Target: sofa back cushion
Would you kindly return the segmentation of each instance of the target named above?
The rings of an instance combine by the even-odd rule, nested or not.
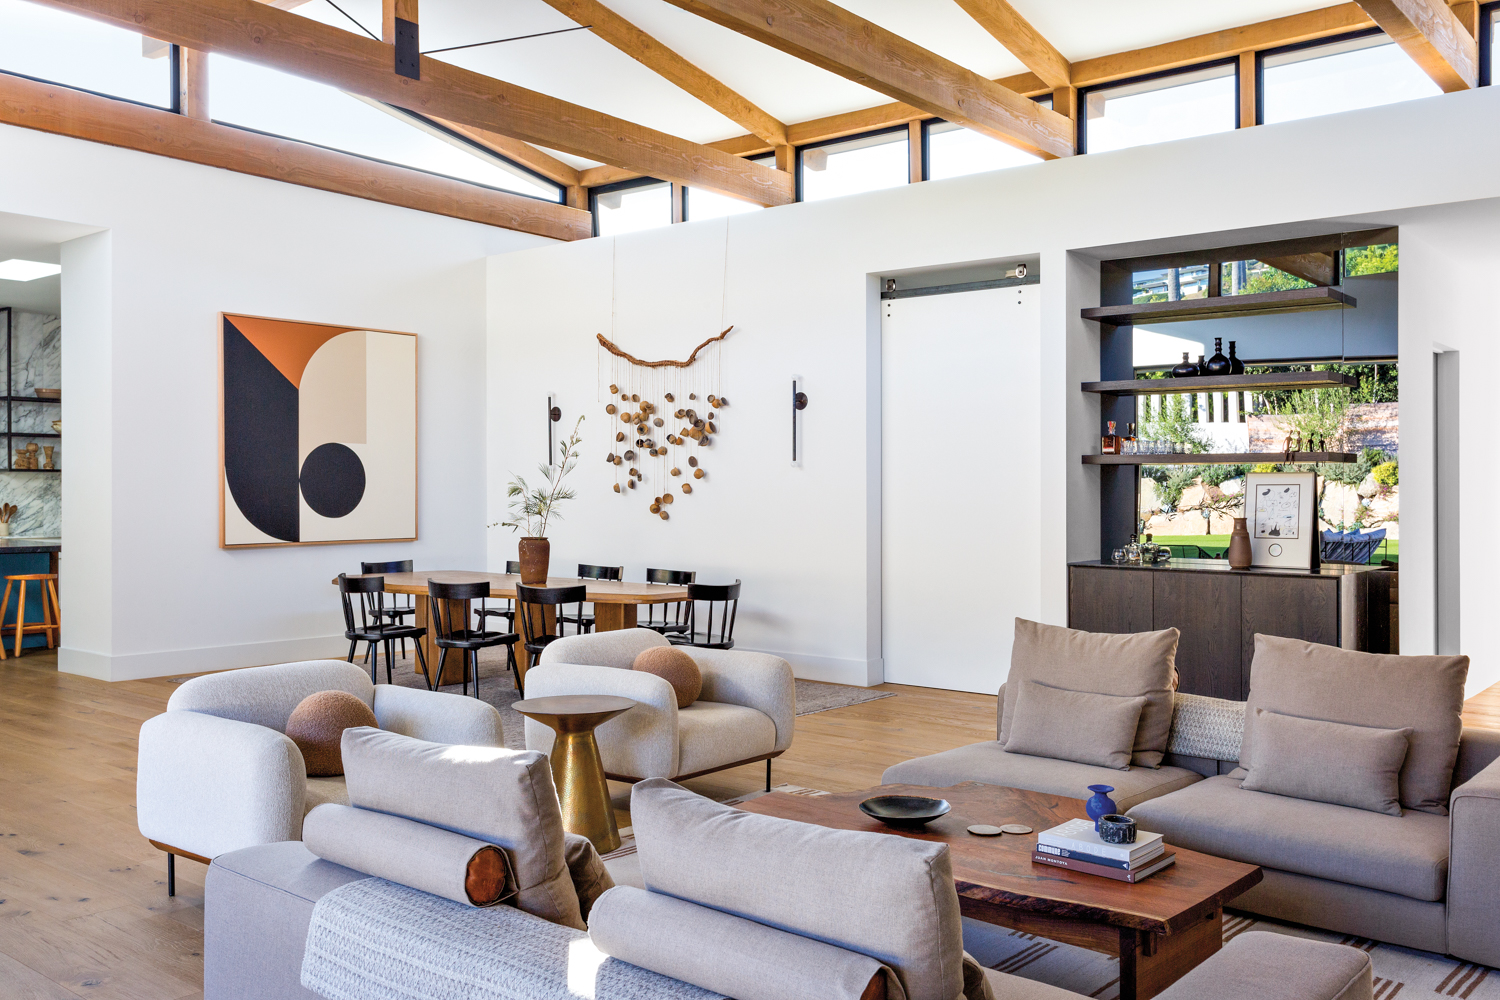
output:
[[[1251,757],[1241,763],[1248,771],[1241,788],[1345,806],[1400,816],[1399,779],[1412,729],[1383,729],[1312,720],[1257,709],[1257,735]]]
[[[665,637],[651,629],[637,628],[592,633],[561,638],[547,645],[539,659],[539,664],[562,663],[612,667],[629,670],[640,653],[649,648],[671,645]]]
[[[1030,680],[1070,690],[1125,697],[1145,697],[1134,741],[1132,763],[1139,766],[1158,767],[1167,748],[1173,713],[1173,694],[1176,684],[1175,657],[1179,633],[1175,628],[1154,632],[1127,634],[1090,633],[1016,618],[1010,673],[1003,689],[999,742],[1006,745],[1021,688]]]
[[[1017,696],[1017,708],[1004,747],[1006,751],[1119,769],[1129,768],[1140,716],[1146,701],[1144,697],[1122,697],[1066,690],[1033,681],[1023,684]]]
[[[263,726],[284,733],[292,712],[308,695],[327,690],[342,690],[358,696],[368,705],[373,706],[374,687],[365,671],[351,663],[339,660],[312,660],[230,670],[196,677],[181,684],[168,700],[168,710],[186,710]]]
[[[1401,806],[1444,816],[1462,730],[1461,714],[1468,656],[1407,656],[1358,652],[1298,640],[1256,634],[1240,762],[1254,760],[1259,709],[1306,718],[1381,729],[1412,728],[1400,779]]]
[[[353,728],[343,733],[342,755],[350,805],[415,820],[499,846],[509,854],[516,887],[515,903],[520,909],[574,928],[584,927],[578,899],[567,866],[561,813],[547,757],[539,752],[431,743],[370,728]]]
[[[642,875],[647,888],[875,958],[895,971],[909,1000],[952,1000],[963,992],[962,941],[959,907],[947,845],[881,834],[833,829],[745,812],[712,801],[664,779],[652,779],[635,784],[630,805]]]

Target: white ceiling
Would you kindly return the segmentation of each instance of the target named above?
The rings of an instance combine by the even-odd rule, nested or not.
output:
[[[0,261],[16,258],[51,263],[60,263],[60,246],[62,242],[100,231],[100,227],[92,227],[0,212]],[[61,311],[60,296],[61,274],[29,281],[11,281],[0,279],[0,307],[8,306],[18,310],[57,314]]]
[[[700,143],[743,135],[747,130],[681,91],[590,32],[580,31],[445,54],[439,57],[494,77]],[[609,7],[784,122],[795,123],[888,103],[890,98],[763,45],[660,0],[604,0]],[[1239,0],[1235,3],[1194,0],[1013,0],[1014,6],[1070,60],[1076,61],[1328,6],[1327,0]],[[952,0],[842,0],[845,8],[987,77],[1000,79],[1026,69]],[[540,0],[422,0],[421,41],[423,50],[573,27],[570,20]],[[379,33],[380,0],[339,0],[343,9]],[[327,0],[309,0],[296,13],[354,30]],[[592,166],[591,161],[562,155],[567,162]]]

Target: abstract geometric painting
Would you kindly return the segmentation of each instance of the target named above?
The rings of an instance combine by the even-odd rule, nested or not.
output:
[[[416,335],[226,314],[221,314],[221,548],[365,541],[403,541],[416,539]]]

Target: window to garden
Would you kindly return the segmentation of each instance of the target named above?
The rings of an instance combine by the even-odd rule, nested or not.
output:
[[[338,88],[218,54],[209,55],[210,111],[215,121],[330,148],[473,183],[551,201],[562,201],[560,187],[420,118],[400,110],[343,92]]]
[[[598,236],[610,236],[671,225],[672,221],[671,183],[644,179],[593,189],[592,200]]]
[[[1437,95],[1442,91],[1385,33],[1375,29],[1330,42],[1293,46],[1264,53],[1260,58],[1260,116],[1262,123],[1270,124]]]
[[[1247,367],[1247,375],[1323,369],[1355,375],[1361,380],[1358,389],[1314,389],[1253,392],[1204,392],[1137,396],[1137,446],[1197,454],[1275,453],[1285,451],[1290,439],[1327,441],[1326,450],[1354,454],[1358,459],[1351,463],[1195,465],[1142,465],[1138,516],[1142,533],[1151,533],[1156,543],[1171,546],[1176,557],[1222,558],[1228,546],[1233,517],[1243,516],[1243,476],[1248,472],[1317,471],[1320,529],[1340,532],[1379,533],[1370,562],[1399,561],[1399,376],[1395,361],[1360,363],[1337,362]],[[1169,378],[1167,370],[1156,367],[1137,370],[1137,379]]]
[[[910,166],[907,126],[820,145],[800,147],[798,152],[801,201],[814,201],[904,185],[909,182]]]
[[[29,77],[165,109],[174,108],[172,46],[89,18],[19,0],[0,0],[0,71]]]
[[[1237,127],[1236,67],[1231,61],[1083,90],[1080,95],[1084,113],[1080,132],[1083,151],[1094,153],[1232,130]]]

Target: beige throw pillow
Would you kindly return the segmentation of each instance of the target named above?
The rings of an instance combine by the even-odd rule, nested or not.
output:
[[[1005,747],[1006,751],[1125,770],[1129,768],[1139,720],[1147,699],[1143,697],[1123,697],[1067,690],[1028,680],[1018,693]]]
[[[1251,756],[1240,764],[1249,770],[1241,788],[1401,816],[1399,779],[1413,729],[1381,729],[1308,719],[1256,709],[1257,738]]]
[[[1068,690],[1118,696],[1146,698],[1134,740],[1132,764],[1159,768],[1170,735],[1176,679],[1175,656],[1179,634],[1175,628],[1155,632],[1126,634],[1089,633],[1017,618],[1009,676],[1005,685],[998,738],[1002,745],[1007,743],[1016,700],[1025,681],[1034,680]]]
[[[1461,714],[1468,656],[1406,656],[1358,652],[1292,639],[1256,634],[1240,761],[1252,760],[1260,722],[1256,709],[1343,724],[1383,729],[1412,728],[1400,779],[1400,802],[1403,807],[1445,816],[1462,727]]]

